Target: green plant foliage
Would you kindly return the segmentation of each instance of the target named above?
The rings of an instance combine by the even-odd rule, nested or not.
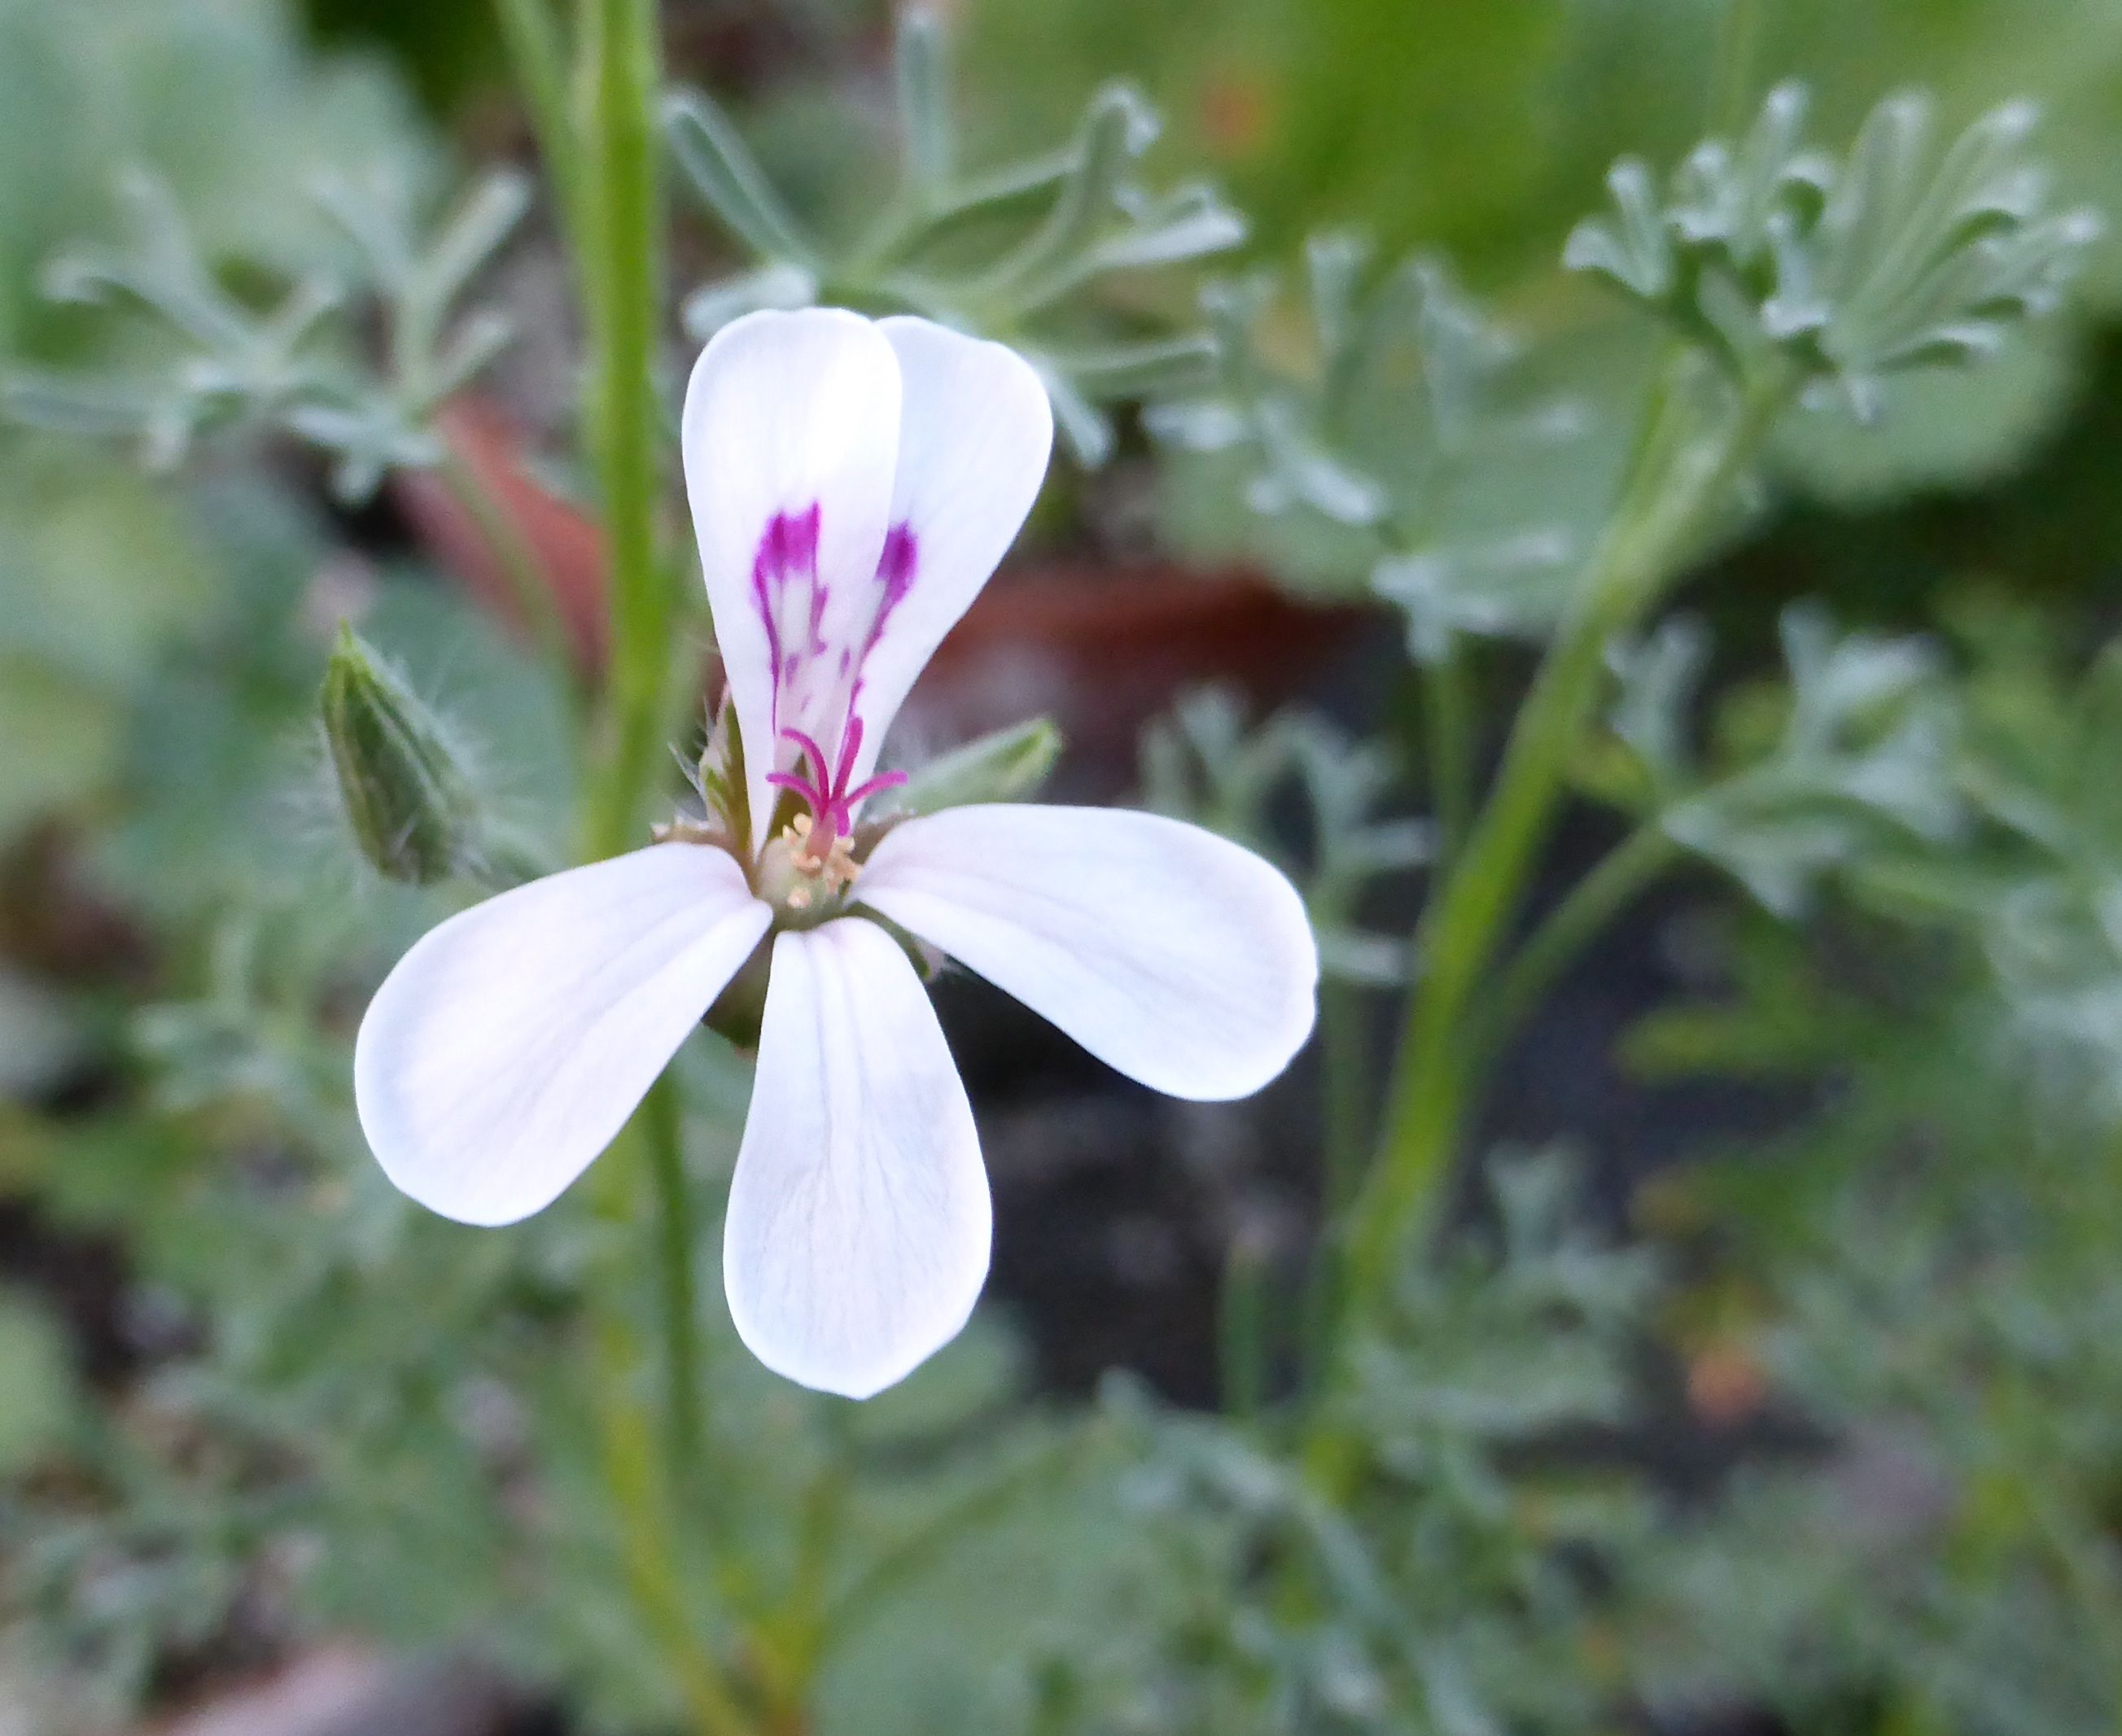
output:
[[[1243,239],[1243,223],[1205,181],[1153,191],[1139,179],[1138,161],[1159,135],[1160,120],[1136,90],[1119,83],[1099,90],[1067,143],[993,168],[970,171],[961,164],[941,26],[918,7],[903,15],[897,49],[901,181],[873,230],[845,247],[809,231],[775,189],[727,116],[703,92],[686,92],[670,100],[666,124],[677,164],[693,189],[758,263],[749,273],[698,290],[685,309],[688,332],[702,341],[729,320],[758,307],[836,302],[878,311],[909,310],[1013,344],[1038,367],[1053,399],[1059,431],[1079,460],[1095,466],[1111,455],[1114,435],[1104,406],[1170,389],[1204,372],[1213,353],[1205,336],[1189,332],[1141,334],[1071,307],[1107,285],[1224,251]]]
[[[334,492],[349,504],[367,501],[390,469],[437,467],[446,455],[431,422],[442,404],[479,374],[512,339],[507,319],[487,308],[453,320],[453,307],[526,211],[528,185],[512,171],[495,171],[476,185],[424,241],[410,226],[403,189],[333,180],[320,184],[318,203],[352,244],[358,264],[347,282],[326,271],[297,281],[264,313],[255,313],[218,282],[165,185],[142,172],[126,180],[129,245],[60,254],[45,276],[53,298],[100,306],[122,299],[161,320],[175,342],[176,354],[161,377],[146,380],[137,368],[111,381],[20,370],[5,380],[0,405],[16,422],[48,430],[136,439],[149,466],[166,470],[183,462],[200,433],[232,424],[287,432],[334,456]],[[326,331],[358,287],[381,301],[389,328],[388,356],[381,371],[369,369],[345,333]]]
[[[1585,432],[1581,405],[1527,385],[1517,344],[1486,320],[1437,261],[1415,258],[1381,271],[1363,245],[1348,236],[1315,236],[1306,251],[1309,318],[1296,366],[1277,359],[1292,344],[1274,322],[1282,311],[1270,273],[1213,286],[1204,298],[1222,358],[1215,391],[1158,401],[1147,414],[1151,431],[1179,452],[1197,455],[1180,534],[1197,517],[1229,527],[1252,514],[1284,575],[1309,595],[1360,595],[1372,586],[1407,609],[1418,656],[1432,661],[1461,633],[1522,633],[1550,620],[1559,607],[1564,567],[1580,550],[1573,524],[1523,524],[1515,488],[1503,524],[1495,523],[1492,479],[1499,469],[1558,469]]]
[[[1392,781],[1386,757],[1374,747],[1351,740],[1322,720],[1302,713],[1283,713],[1247,733],[1240,706],[1228,693],[1210,688],[1184,697],[1171,715],[1144,732],[1139,773],[1145,800],[1154,810],[1192,820],[1283,860],[1305,894],[1326,973],[1351,982],[1387,987],[1405,980],[1405,950],[1396,940],[1360,926],[1362,901],[1374,882],[1417,869],[1430,861],[1433,842],[1427,824],[1380,814]],[[1308,862],[1291,861],[1278,843],[1272,815],[1277,801],[1292,788],[1302,793],[1311,847]]]
[[[748,307],[830,301],[936,315],[1033,354],[1078,457],[1123,460],[1083,492],[1085,548],[1130,547],[1143,500],[1183,550],[1258,559],[1307,598],[1386,600],[1391,713],[1335,726],[1297,706],[1255,723],[1220,688],[1184,696],[1142,742],[1143,797],[1269,854],[1302,889],[1325,966],[1320,1062],[1258,1113],[1302,1167],[1224,1250],[1227,1415],[1177,1411],[1116,1376],[1093,1406],[1047,1393],[1000,1308],[906,1384],[858,1409],[797,1391],[748,1361],[713,1295],[715,1229],[751,1085],[745,1058],[706,1034],[680,1052],[660,1270],[612,1172],[523,1226],[476,1235],[411,1207],[376,1172],[350,1102],[353,1025],[387,961],[464,900],[575,847],[583,703],[433,576],[354,553],[231,428],[289,435],[327,454],[343,498],[440,459],[433,413],[505,340],[469,295],[526,207],[526,183],[491,174],[435,225],[428,150],[380,77],[306,59],[268,4],[0,0],[0,315],[18,411],[213,471],[152,490],[45,434],[5,436],[0,510],[0,1181],[45,1262],[0,1295],[0,1729],[63,1736],[122,1727],[175,1678],[328,1637],[472,1647],[609,1732],[1575,1736],[1760,1713],[1801,1736],[2091,1736],[2111,1728],[2122,1668],[2122,1379],[2113,1251],[2122,1230],[2122,660],[2070,617],[1962,599],[1919,632],[1842,631],[1862,598],[1789,609],[1774,665],[1726,684],[1702,628],[1655,614],[1712,538],[1745,519],[1756,461],[1821,463],[1830,421],[1891,490],[1913,474],[1897,416],[2052,306],[2090,233],[2072,203],[2114,172],[2082,152],[2050,197],[2014,106],[1944,139],[2018,78],[2106,151],[2119,26],[2090,0],[1757,9],[1752,43],[1693,0],[1410,8],[1378,0],[1017,9],[975,7],[963,112],[934,17],[903,18],[889,75],[755,94],[742,130],[704,96],[668,95],[661,114],[679,170],[745,253],[685,309],[694,341]],[[1648,1076],[1778,1084],[1774,1121],[1643,1191],[1625,1235],[1610,1183],[1652,1158],[1603,1124],[1597,1199],[1557,1155],[1476,1160],[1489,1064],[1571,950],[1676,857],[1690,864],[1663,956],[1698,989],[1648,1012],[1618,1057]],[[1164,173],[1147,91],[1268,207],[1269,241],[1367,210],[1393,244],[1315,240],[1297,297],[1268,268],[1203,285],[1246,228],[1209,185]],[[1028,794],[1060,750],[1035,722],[936,761],[900,793],[907,809]],[[1367,1180],[1440,1114],[1447,1126],[1367,1305],[1348,1300]],[[1665,317],[1658,341],[1550,270],[1567,221],[1618,147],[1681,160],[1668,183],[1625,166],[1571,253]],[[2070,385],[2068,336],[2022,362],[2017,399],[1956,399],[1969,450],[2014,450]],[[1634,823],[1615,877],[1537,858],[1572,787]],[[1819,156],[1781,87],[1744,139],[1686,150],[1786,68],[1812,76],[1849,155]],[[539,140],[568,194],[618,77],[541,97]],[[1386,1081],[1372,1020],[1456,972],[1472,987]],[[1436,821],[1403,811],[1400,688],[1429,701]],[[789,44],[865,50],[861,7],[775,17]],[[1464,653],[1505,638],[1545,659],[1522,713],[1484,714],[1517,660]],[[73,1267],[107,1262],[110,1342],[85,1357]],[[699,1338],[697,1391],[615,1341]],[[633,542],[681,544],[675,506],[640,477]],[[1453,242],[1516,337],[1416,243]],[[1800,385],[1881,421],[1776,417]],[[672,706],[689,712],[698,645],[672,632]],[[699,1403],[697,1458],[665,1445],[685,1400]],[[1413,894],[1485,931],[1400,918]],[[701,1714],[701,1659],[740,1710]],[[535,0],[509,13],[587,49]],[[1871,105],[1914,72],[1942,95]]]
[[[1862,420],[1877,415],[1883,379],[1896,371],[1991,355],[2017,323],[2049,312],[2100,224],[2088,211],[2052,211],[2044,178],[2022,150],[2035,116],[2023,102],[1996,110],[1939,150],[1933,104],[1915,94],[1889,98],[1875,109],[1841,161],[1804,145],[1805,92],[1794,84],[1773,91],[1743,142],[1707,141],[1676,168],[1662,194],[1642,163],[1624,158],[1609,177],[1616,215],[1580,225],[1564,249],[1565,264],[1605,275],[1712,351],[1741,380],[1762,372],[1773,356],[1797,372],[1820,402],[1837,396]]]
[[[1154,1533],[1156,1551],[1094,1650],[1039,1673],[1031,1729],[1094,1732],[1579,1730],[1596,1726],[1614,1687],[1597,1668],[1603,1566],[1642,1535],[1650,1514],[1638,1494],[1553,1450],[1563,1433],[1616,1421],[1629,1407],[1628,1348],[1652,1294],[1654,1271],[1643,1254],[1601,1245],[1574,1217],[1570,1166],[1552,1155],[1498,1158],[1491,1170],[1493,1228],[1403,1287],[1387,1329],[1359,1349],[1358,1380],[1344,1398],[1368,1454],[1362,1491],[1346,1503],[1328,1503],[1272,1445],[1228,1425],[1125,1405],[1141,1454],[1126,1499]]]
[[[335,248],[306,191],[324,172],[416,182],[428,174],[428,146],[392,85],[370,69],[311,61],[270,0],[173,7],[152,0],[116,0],[82,10],[10,0],[0,7],[0,372],[126,366],[150,372],[169,360],[128,329],[47,297],[44,275],[54,258],[115,214],[127,165],[147,164],[191,218],[193,241],[216,268],[241,258],[300,281],[323,269]],[[215,588],[183,506],[143,487],[129,464],[105,460],[80,446],[6,432],[0,440],[0,726],[16,746],[0,768],[0,840],[105,795],[123,765],[138,695]]]
[[[1802,913],[1823,875],[1875,856],[1905,834],[1945,848],[1966,836],[1955,765],[1954,707],[1942,688],[1937,656],[1922,642],[1836,635],[1821,611],[1801,605],[1786,615],[1780,631],[1789,674],[1788,692],[1774,696],[1783,719],[1765,739],[1732,740],[1714,771],[1699,767],[1687,739],[1708,646],[1698,626],[1684,619],[1668,622],[1639,647],[1617,654],[1620,688],[1610,719],[1618,754],[1605,758],[1599,773],[1643,804],[1646,819],[1683,847],[1724,867],[1769,909],[1789,917]],[[1734,734],[1756,732],[1760,720],[1737,716]]]

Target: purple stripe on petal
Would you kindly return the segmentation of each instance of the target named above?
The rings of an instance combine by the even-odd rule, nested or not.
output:
[[[880,558],[877,576],[884,591],[877,620],[878,628],[912,587],[917,567],[918,544],[910,524],[900,522],[888,532]]]
[[[775,680],[774,707],[778,727],[780,691],[796,668],[797,652],[785,646],[779,601],[792,581],[801,577],[811,586],[810,630],[814,639],[823,605],[822,588],[817,583],[816,566],[821,517],[821,506],[816,502],[795,513],[777,513],[767,524],[755,552],[752,576],[754,600],[766,634],[769,665]]]

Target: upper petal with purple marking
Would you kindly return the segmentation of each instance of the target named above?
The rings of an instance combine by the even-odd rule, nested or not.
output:
[[[713,610],[745,744],[753,814],[764,815],[774,786],[797,791],[822,825],[844,831],[878,782],[872,774],[886,733],[913,682],[996,566],[1035,498],[1051,448],[1051,417],[1044,390],[1030,366],[1009,350],[912,318],[872,323],[834,310],[758,313],[724,329],[700,357],[688,395],[685,433],[687,478]]]
[[[864,723],[863,741],[851,772],[857,781],[869,776],[887,730],[912,686],[943,638],[970,605],[1017,534],[1039,493],[1050,457],[1053,429],[1049,400],[1035,372],[1022,357],[1000,343],[974,339],[927,320],[900,316],[878,324],[897,356],[902,376],[902,413],[890,521],[877,577],[878,614],[863,650],[853,710]]]
[[[712,612],[745,749],[752,812],[768,812],[772,773],[794,770],[801,757],[792,730],[837,746],[847,717],[856,656],[876,615],[877,576],[890,530],[900,416],[900,368],[892,347],[873,323],[839,310],[755,313],[724,328],[702,352],[689,387],[682,431],[687,487]]]

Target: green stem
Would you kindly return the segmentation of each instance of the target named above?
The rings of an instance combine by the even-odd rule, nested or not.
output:
[[[1493,791],[1417,930],[1421,972],[1397,1057],[1381,1152],[1350,1209],[1344,1325],[1352,1328],[1381,1311],[1398,1261],[1423,1231],[1453,1159],[1471,1095],[1461,1042],[1463,1017],[1519,904],[1532,865],[1559,805],[1568,764],[1599,698],[1609,641],[1638,621],[1695,547],[1786,397],[1781,380],[1755,388],[1707,437],[1694,430],[1682,385],[1683,354],[1669,365],[1652,396],[1619,506],[1578,585],[1575,608],[1543,663],[1509,736]]]
[[[606,1479],[618,1510],[625,1570],[634,1599],[671,1666],[699,1736],[750,1736],[750,1725],[725,1682],[722,1670],[698,1635],[685,1590],[669,1551],[668,1506],[658,1469],[652,1410],[639,1399],[640,1374],[646,1356],[623,1311],[601,1309],[593,1323],[599,1422]]]
[[[1331,1356],[1332,1330],[1340,1303],[1344,1230],[1349,1206],[1360,1183],[1371,1136],[1371,1060],[1366,992],[1353,984],[1329,978],[1320,984],[1319,1018],[1321,1074],[1324,1172],[1319,1220],[1321,1228],[1304,1304],[1305,1376],[1315,1388],[1324,1379]]]
[[[1264,1401],[1267,1375],[1267,1334],[1269,1261],[1259,1238],[1241,1227],[1229,1239],[1218,1298],[1218,1353],[1221,1397],[1224,1413],[1236,1421],[1249,1423],[1257,1421]]]
[[[566,120],[549,19],[532,0],[519,0],[511,34],[549,142],[563,136],[580,149],[559,172],[591,342],[584,433],[600,483],[610,597],[611,663],[585,806],[583,847],[588,859],[607,857],[635,844],[661,760],[675,586],[657,550],[661,433],[654,380],[663,310],[657,113],[659,50],[656,0],[576,0],[576,115]],[[694,1617],[674,1546],[677,1500],[701,1441],[699,1372],[677,1088],[666,1076],[593,1174],[594,1199],[616,1238],[630,1247],[652,1201],[665,1401],[661,1427],[640,1393],[650,1361],[620,1299],[637,1278],[634,1261],[611,1261],[591,1286],[607,1473],[621,1524],[634,1594],[669,1662],[699,1736],[746,1736],[751,1728]]]
[[[636,842],[660,757],[674,587],[658,555],[657,525],[661,432],[655,388],[657,340],[661,322],[661,259],[656,101],[659,73],[654,0],[578,0],[580,133],[588,145],[582,261],[593,352],[587,417],[601,492],[611,604],[612,657],[599,778],[592,786],[586,847],[593,858],[615,854]]]
[[[516,83],[523,94],[536,139],[556,194],[561,224],[571,244],[578,249],[584,217],[583,186],[587,171],[568,107],[564,49],[549,0],[496,0],[498,19]]]
[[[675,1080],[667,1072],[650,1091],[641,1113],[642,1132],[654,1189],[658,1239],[658,1271],[664,1342],[665,1421],[667,1446],[675,1475],[685,1480],[699,1466],[703,1442],[703,1399],[704,1377],[697,1322],[697,1299],[693,1262],[694,1229],[683,1152],[682,1108]]]
[[[1474,772],[1471,713],[1464,649],[1454,643],[1434,662],[1423,665],[1419,674],[1424,706],[1433,811],[1437,828],[1436,872],[1447,872],[1464,842],[1471,808]]]
[[[1590,943],[1678,856],[1678,847],[1653,824],[1637,829],[1606,856],[1540,922],[1475,1006],[1465,1052],[1469,1069],[1483,1070]]]

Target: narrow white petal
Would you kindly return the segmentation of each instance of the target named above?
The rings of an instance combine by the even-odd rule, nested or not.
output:
[[[1035,372],[1022,357],[1002,344],[972,338],[925,320],[904,316],[886,319],[878,326],[897,354],[902,380],[902,418],[884,579],[891,598],[863,662],[855,709],[864,722],[863,749],[853,775],[867,777],[894,716],[945,635],[962,617],[1007,551],[1036,499],[1050,459],[1053,426],[1048,396]]]
[[[1317,950],[1301,899],[1285,877],[1256,855],[1206,830],[1159,815],[1108,809],[979,805],[948,810],[901,824],[879,843],[857,886],[862,901],[1041,1013],[1109,1066],[1179,1098],[1218,1101],[1252,1094],[1279,1074],[1306,1039],[1315,1019]]]
[[[732,1185],[725,1232],[725,1282],[733,1319],[744,1341],[765,1365],[804,1385],[860,1399],[896,1382],[960,1332],[978,1297],[990,1259],[991,1206],[971,1113],[952,1058],[915,971],[897,943],[870,921],[846,918],[776,939],[752,1101]]]
[[[839,663],[866,633],[892,504],[900,416],[900,372],[892,348],[873,323],[842,310],[755,312],[725,326],[706,347],[691,375],[682,423],[683,465],[713,620],[743,737],[755,825],[769,809],[765,775],[794,761],[783,728],[838,736],[850,674]]]
[[[771,918],[730,855],[711,847],[669,842],[548,877],[495,897],[445,922],[409,950],[374,996],[359,1029],[355,1057],[356,1105],[370,1146],[394,1183],[415,1200],[447,1217],[479,1225],[511,1223],[548,1206],[610,1143],[675,1052],[760,941]]]

